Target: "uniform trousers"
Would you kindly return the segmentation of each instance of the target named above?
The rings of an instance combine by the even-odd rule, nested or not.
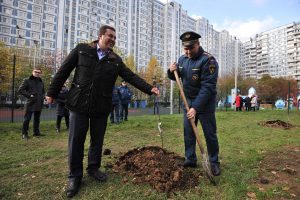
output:
[[[108,113],[95,117],[90,116],[85,113],[81,113],[70,111],[69,139],[69,145],[68,149],[69,155],[69,177],[68,175],[69,180],[74,180],[78,181],[82,179],[83,173],[83,168],[84,146],[86,135],[88,130],[90,127],[90,144],[88,154],[88,165],[86,169],[88,173],[92,173],[96,171],[100,168],[101,164],[102,147],[103,145],[104,137],[107,125]]]
[[[206,142],[208,155],[209,156],[209,160],[212,165],[215,164],[219,165],[218,153],[219,155],[219,147],[217,135],[216,130],[216,124],[215,113],[205,113],[201,114],[197,113],[195,119],[195,123],[197,127],[198,121],[199,120],[202,126],[202,130],[203,130]],[[188,119],[186,115],[186,111],[184,108],[184,134],[185,152],[185,156],[187,161],[192,163],[196,163],[197,162],[196,151],[196,138],[193,131],[192,126],[189,119]]]

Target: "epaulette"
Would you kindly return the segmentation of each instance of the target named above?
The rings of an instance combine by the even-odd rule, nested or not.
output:
[[[208,58],[214,57],[211,55],[211,54],[205,51],[202,53],[207,56],[208,56]]]

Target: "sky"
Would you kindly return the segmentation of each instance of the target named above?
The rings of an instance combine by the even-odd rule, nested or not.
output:
[[[235,36],[242,41],[249,40],[249,38],[255,36],[255,34],[267,31],[293,22],[300,22],[300,0],[174,0],[181,4],[183,9],[187,11],[188,15],[196,19],[200,17],[203,17],[209,20],[209,23],[213,25],[214,29],[218,31],[225,30],[229,31],[230,35]],[[167,0],[160,0],[162,2],[166,4]]]

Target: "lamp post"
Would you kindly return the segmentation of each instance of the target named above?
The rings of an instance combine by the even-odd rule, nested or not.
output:
[[[34,69],[36,66],[36,56],[38,41],[37,40],[33,40],[33,41],[35,45],[34,58]]]
[[[15,82],[16,66],[16,50],[14,50],[13,58],[13,62],[12,77],[12,101],[11,118],[11,123],[14,123],[14,117],[15,101]],[[14,42],[16,42],[15,47],[19,44],[17,44],[18,42],[18,38],[22,38],[19,34],[20,27],[17,25],[16,24],[17,34],[18,36],[16,41]]]

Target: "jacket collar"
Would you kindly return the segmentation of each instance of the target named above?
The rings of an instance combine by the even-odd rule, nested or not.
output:
[[[118,58],[118,56],[112,49],[104,58],[106,57],[110,60],[114,60]],[[97,45],[99,41],[100,40],[96,40],[92,42],[88,45],[95,50],[95,53],[97,53]]]
[[[42,81],[40,77],[34,77],[32,74],[29,78],[29,80],[39,80],[41,83]]]

